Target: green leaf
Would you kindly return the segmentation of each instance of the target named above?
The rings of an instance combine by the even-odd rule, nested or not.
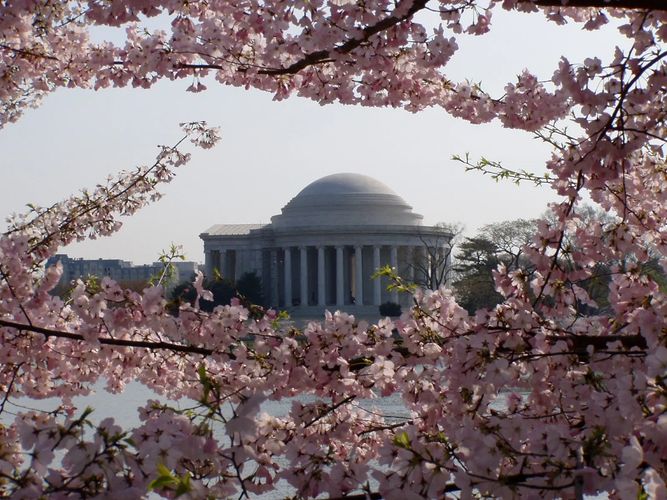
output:
[[[186,472],[180,479],[176,488],[175,493],[176,497],[182,495],[191,491],[190,475]]]
[[[148,490],[160,490],[160,489],[172,487],[176,481],[174,478],[161,476],[150,482],[148,486]]]
[[[203,363],[199,365],[198,370],[198,374],[200,382],[203,384],[209,383],[210,381],[209,377],[208,377],[205,365]]]
[[[80,418],[82,420],[84,420],[95,411],[94,410],[92,407],[88,406],[84,409],[84,410]]]
[[[198,371],[199,379],[202,385],[203,389],[203,393],[201,401],[202,403],[206,404],[212,387],[211,379],[207,374],[206,368],[204,364],[199,364]]]
[[[158,477],[154,480],[149,483],[148,488],[150,490],[154,490],[161,489],[167,487],[172,488],[178,485],[179,482],[177,478],[174,477],[170,469],[169,469],[163,464],[159,463],[157,466]]]
[[[394,445],[398,446],[398,447],[406,449],[410,449],[411,445],[409,437],[407,433],[406,432],[402,432],[400,433],[395,435],[393,441]]]

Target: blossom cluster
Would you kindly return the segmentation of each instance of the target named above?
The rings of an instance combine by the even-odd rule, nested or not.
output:
[[[249,309],[238,301],[204,313],[198,303],[211,297],[196,277],[197,300],[170,315],[161,286],[150,286],[137,294],[106,278],[96,287],[77,281],[66,300],[52,295],[62,271],[57,265],[43,272],[41,263],[71,241],[109,235],[120,228],[120,219],[159,197],[158,187],[190,158],[177,147],[163,148],[154,164],[110,178],[94,190],[14,218],[0,242],[0,495],[26,498],[108,495],[217,497],[258,495],[285,480],[302,497],[339,497],[355,491],[388,498],[471,496],[566,498],[606,492],[613,498],[667,498],[667,298],[664,285],[644,267],[652,258],[667,269],[667,166],[664,149],[667,114],[666,11],[633,9],[631,0],[616,9],[563,7],[560,1],[409,0],[242,2],[120,0],[112,2],[4,2],[0,8],[0,123],[9,123],[55,87],[150,86],[161,78],[193,78],[192,91],[205,90],[201,78],[211,73],[220,83],[264,89],[281,99],[293,93],[319,101],[402,107],[414,111],[434,105],[473,123],[498,120],[503,126],[532,132],[554,147],[547,164],[554,191],[561,197],[524,251],[533,273],[499,267],[493,277],[504,302],[470,315],[447,289],[414,292],[414,307],[398,320],[369,325],[339,311],[298,330],[273,310]],[[563,57],[548,83],[525,71],[496,98],[470,82],[450,82],[444,71],[462,33],[482,36],[492,28],[492,11],[497,8],[539,13],[556,23],[577,22],[585,29],[602,29],[610,16],[630,46],[616,49],[607,62],[594,55],[577,65]],[[131,429],[108,417],[96,424],[71,402],[102,380],[113,394],[133,380],[168,398],[192,402],[185,410],[152,400],[139,410],[141,425]],[[21,411],[9,422],[9,405],[19,398],[58,397],[62,404],[55,412]],[[359,401],[400,396],[410,415],[391,419]],[[90,42],[89,29],[97,25],[127,28],[125,45]],[[218,133],[197,122],[183,127],[196,146],[212,147]],[[606,263],[605,308],[593,300],[584,284],[600,277],[598,263]],[[579,207],[587,196],[609,213],[609,220],[587,221]],[[140,20],[161,15],[171,19],[170,31],[144,31]],[[266,415],[263,401],[294,400],[287,415]],[[428,28],[422,13],[437,9],[440,22]]]

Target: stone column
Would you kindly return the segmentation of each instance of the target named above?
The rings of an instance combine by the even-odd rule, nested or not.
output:
[[[418,273],[417,278],[420,282],[420,286],[427,289],[430,288],[429,279],[429,272],[428,274],[429,264],[424,246],[416,246],[415,249],[415,261],[416,269]]]
[[[278,255],[276,249],[270,249],[270,268],[271,290],[271,295],[270,302],[272,306],[279,307],[279,283],[278,260]]]
[[[223,277],[233,282],[235,281],[235,277],[233,271],[233,261],[232,256],[234,251],[229,249],[225,249],[220,252],[221,257],[220,268],[220,272]]]
[[[301,306],[303,307],[308,306],[308,268],[307,251],[307,247],[301,245],[300,250],[300,286]]]
[[[205,253],[205,278],[210,280],[213,276],[213,251],[211,250],[206,250]]]
[[[336,306],[343,306],[345,301],[344,286],[344,246],[336,246]]]
[[[373,283],[374,287],[373,305],[381,305],[381,296],[382,278],[376,278]],[[381,247],[378,245],[373,245],[373,273],[377,272],[380,267],[380,253]]]
[[[210,251],[211,258],[210,273],[208,277],[209,279],[213,279],[217,270],[221,274],[223,273],[222,264],[224,261],[224,250],[218,248]]]
[[[397,246],[393,245],[390,248],[390,265],[394,272],[398,273],[398,250]],[[395,303],[398,303],[398,290],[391,290],[390,300]]]
[[[284,285],[285,303],[285,307],[287,308],[292,306],[292,276],[291,247],[284,247]]]
[[[355,303],[360,306],[364,305],[363,304],[363,260],[363,246],[357,245],[355,248]]]
[[[326,301],[325,292],[326,292],[325,283],[325,246],[318,246],[318,273],[317,277],[318,285],[318,306],[324,306]]]
[[[417,259],[416,253],[416,249],[412,246],[407,247],[408,259],[408,279],[410,283],[414,283],[415,279],[415,273],[416,257]]]
[[[452,247],[448,245],[445,249],[446,255],[445,263],[444,263],[446,271],[445,270],[445,275],[447,278],[443,284],[448,285],[450,285],[449,280],[451,263],[452,251]]]
[[[439,281],[440,275],[440,271],[442,270],[442,266],[444,266],[445,253],[445,249],[442,245],[437,248],[435,264],[433,267],[433,272],[435,276],[435,282]]]

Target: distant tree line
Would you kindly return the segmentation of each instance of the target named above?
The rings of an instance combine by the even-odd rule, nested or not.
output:
[[[493,272],[502,263],[510,270],[521,270],[528,281],[532,278],[535,268],[524,254],[524,247],[531,242],[537,232],[537,220],[517,219],[483,226],[474,236],[463,238],[457,246],[451,267],[451,279],[449,283],[454,290],[458,303],[472,314],[480,308],[492,308],[503,301],[502,295],[496,291]],[[609,285],[613,273],[624,272],[631,266],[636,266],[638,272],[652,278],[663,290],[667,289],[667,275],[655,257],[640,265],[636,264],[637,258],[633,255],[628,255],[621,261],[596,262],[590,277],[575,283],[564,283],[564,286],[577,286],[586,291],[593,303],[578,301],[573,305],[581,315],[608,313],[609,303]],[[602,211],[589,206],[583,208],[579,216],[579,223],[585,227],[597,222],[604,227],[611,227],[619,223]],[[577,264],[572,256],[578,249],[576,237],[566,234],[565,249],[559,261],[559,265],[568,270],[574,270]],[[556,223],[547,219],[546,223]]]
[[[502,301],[502,296],[496,291],[493,274],[500,264],[504,264],[510,270],[522,269],[528,274],[532,274],[533,268],[523,256],[523,247],[530,242],[537,229],[536,221],[532,220],[519,219],[487,225],[481,228],[475,236],[464,238],[458,246],[458,251],[454,256],[452,285],[456,293],[459,304],[471,313],[480,308],[491,308]]]

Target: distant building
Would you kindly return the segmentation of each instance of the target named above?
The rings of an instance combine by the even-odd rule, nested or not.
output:
[[[148,265],[134,265],[130,262],[118,259],[94,259],[72,258],[65,254],[57,254],[47,260],[47,267],[60,262],[63,268],[63,272],[60,282],[66,284],[80,278],[95,276],[100,278],[108,277],[118,282],[145,282],[153,277],[158,276],[162,273],[164,266],[158,262]],[[174,274],[172,284],[186,280],[190,280],[197,268],[197,262],[174,262]]]
[[[413,212],[411,206],[385,184],[367,176],[351,173],[329,175],[308,185],[282,209],[282,213],[271,218],[271,224],[217,224],[200,235],[204,242],[205,260],[205,273],[210,279],[216,269],[226,278],[236,281],[244,272],[254,272],[261,278],[267,305],[285,308],[293,314],[316,317],[326,308],[343,310],[366,316],[377,315],[378,305],[389,300],[409,307],[411,298],[386,289],[387,282],[370,278],[379,267],[389,265],[405,278],[412,279],[428,258],[427,248],[436,247],[437,255],[446,255],[452,235],[438,227],[422,226],[422,216]]]
[[[194,281],[195,273],[200,267],[198,263],[191,261],[173,261],[171,264],[173,265],[176,271],[178,279],[173,280],[176,283],[187,281]],[[153,265],[160,264],[158,263],[154,263]]]

